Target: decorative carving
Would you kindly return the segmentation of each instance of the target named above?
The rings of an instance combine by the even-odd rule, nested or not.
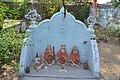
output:
[[[93,25],[96,23],[96,18],[95,20],[94,16],[89,16],[87,19],[88,24]]]
[[[37,25],[35,23],[36,20],[41,20],[42,19],[40,15],[39,15],[35,9],[33,9],[31,10],[30,8],[30,13],[29,11],[27,15],[25,15],[25,19],[26,18],[31,20],[31,24],[27,30],[25,31],[28,33],[30,33],[36,30]]]
[[[25,15],[25,18],[32,20],[30,21],[41,20],[42,19],[40,15],[38,14],[36,10],[33,9],[32,11],[30,8],[30,13],[29,11],[27,15]]]
[[[94,28],[93,29],[95,22],[96,24],[96,18],[95,20],[94,16],[89,16],[87,20],[87,21],[89,25],[88,32],[94,37],[96,37],[94,34],[95,31]]]

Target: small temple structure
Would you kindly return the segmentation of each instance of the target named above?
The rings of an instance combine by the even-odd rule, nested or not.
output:
[[[35,20],[39,19],[40,20],[41,18],[39,14],[34,9],[29,12],[25,17],[31,20],[31,24],[27,30],[26,32],[28,33],[28,37],[25,38],[24,41],[21,53],[20,61],[20,65],[19,72],[20,76],[24,77],[24,80],[35,80],[35,78],[37,78],[45,80],[54,79],[56,80],[61,78],[62,79],[85,79],[100,79],[100,64],[98,48],[96,40],[96,37],[94,33],[94,29],[93,28],[96,20],[95,20],[94,16],[89,16],[87,20],[88,24],[89,24],[89,28],[87,28],[85,24],[82,22],[78,20],[76,20],[74,16],[68,12],[67,11],[63,6],[60,11],[54,14],[51,18],[52,19],[47,19],[42,21],[37,25],[35,24]],[[61,70],[61,65],[59,65],[58,60],[57,62],[56,56],[60,50],[62,44],[64,44],[64,47],[62,47],[66,51],[68,59],[63,56],[66,61],[64,66],[63,64]],[[55,57],[50,59],[54,59],[54,63],[50,65],[46,65],[46,62],[44,62],[45,58],[44,55],[45,55],[45,51],[48,45],[51,47],[52,51],[51,57]],[[72,64],[75,66],[71,66],[69,63],[70,54],[72,50],[74,50],[75,49],[74,53],[79,54],[77,60],[79,61]],[[34,66],[35,62],[40,63],[36,61],[36,57],[38,60],[42,59],[43,61],[44,68],[40,67],[40,70],[36,71],[34,68]],[[39,54],[40,58],[38,58],[35,56]],[[88,68],[85,67],[86,63]],[[64,52],[64,50],[62,50],[60,51]],[[73,59],[72,57],[71,61]],[[49,62],[49,61],[50,60],[46,61]],[[77,48],[77,53],[76,51]]]

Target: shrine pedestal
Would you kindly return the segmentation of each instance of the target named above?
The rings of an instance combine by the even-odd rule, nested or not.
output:
[[[24,79],[25,80],[33,80],[38,79],[43,80],[41,79],[45,80],[49,80],[51,79],[54,80],[52,79],[60,80],[58,79],[62,80],[60,79],[67,80],[76,80],[85,79],[83,80],[91,79],[95,79],[93,75],[90,70],[91,69],[85,70],[83,68],[83,64],[79,64],[81,65],[79,67],[69,66],[71,65],[66,65],[65,68],[66,72],[59,71],[61,70],[61,67],[60,66],[56,64],[56,65],[49,66],[47,69],[42,69],[37,72],[38,71],[34,70],[33,66],[30,67],[31,71],[29,74],[25,74]]]

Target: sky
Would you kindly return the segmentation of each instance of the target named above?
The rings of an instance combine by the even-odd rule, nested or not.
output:
[[[98,4],[103,4],[109,2],[111,2],[111,0],[97,0]]]

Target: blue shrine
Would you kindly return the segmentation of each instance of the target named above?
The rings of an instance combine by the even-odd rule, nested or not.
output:
[[[37,78],[41,80],[53,80],[53,79],[57,80],[57,78],[60,79],[60,78],[65,80],[70,79],[77,79],[75,80],[84,79],[82,80],[89,79],[99,79],[100,77],[100,64],[98,48],[96,40],[95,41],[96,36],[94,35],[94,31],[93,27],[95,23],[93,16],[91,16],[86,20],[88,20],[89,28],[87,28],[85,24],[82,22],[78,20],[76,20],[74,16],[68,12],[66,10],[66,17],[64,17],[64,7],[62,7],[60,11],[56,13],[49,19],[44,20],[37,25],[35,23],[35,19],[39,18],[41,17],[36,14],[36,17],[32,18],[31,24],[26,32],[28,33],[28,37],[25,38],[21,53],[20,61],[20,65],[19,74],[24,77],[24,80],[35,80],[35,77],[37,80]],[[43,59],[45,49],[47,45],[50,45],[55,48],[55,53],[56,55],[60,48],[61,43],[62,45],[63,43],[65,44],[67,53],[68,53],[69,56],[72,49],[72,48],[75,44],[77,46],[80,54],[80,64],[78,68],[70,66],[71,65],[66,65],[65,68],[68,71],[66,72],[60,72],[59,70],[60,68],[58,64],[53,65],[47,69],[42,69],[37,72],[33,69],[33,65],[35,61],[36,53],[39,53],[42,57]],[[89,66],[89,70],[84,70],[83,67],[83,63],[85,62],[87,61]],[[30,69],[30,73],[28,74],[27,75],[25,71],[26,67],[29,67]],[[28,14],[27,17],[30,17]],[[33,12],[34,14],[34,11]]]

